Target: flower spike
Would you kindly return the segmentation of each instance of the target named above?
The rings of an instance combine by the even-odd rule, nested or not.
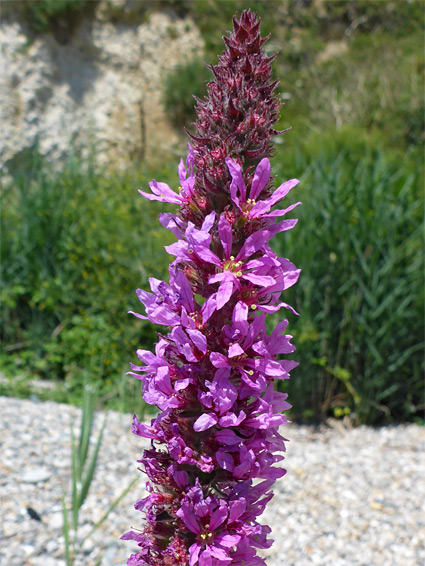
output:
[[[122,538],[135,541],[139,549],[129,557],[128,566],[266,566],[256,550],[271,547],[270,528],[257,520],[272,497],[272,485],[286,473],[280,465],[286,443],[278,429],[289,422],[283,412],[291,407],[285,394],[274,391],[273,380],[286,380],[298,363],[287,358],[295,349],[286,330],[289,321],[283,319],[268,336],[265,316],[286,308],[297,314],[280,296],[297,281],[300,272],[289,260],[277,257],[268,244],[276,234],[295,227],[296,219],[276,220],[301,203],[273,209],[299,183],[295,178],[274,189],[270,161],[280,105],[273,93],[276,83],[271,81],[271,57],[263,52],[259,18],[249,10],[233,20],[233,32],[225,38],[226,50],[212,69],[215,79],[209,86],[207,99],[197,101],[198,119],[186,163],[182,159],[178,167],[179,188],[177,192],[164,183],[151,181],[150,193],[139,191],[146,199],[176,204],[177,212],[160,214],[160,223],[172,231],[178,241],[165,248],[174,257],[169,269],[169,283],[150,278],[150,291],[136,290],[146,314],[130,313],[165,327],[153,351],[137,350],[140,365],[131,364],[130,375],[141,380],[143,399],[160,410],[148,425],[133,418],[132,432],[152,442],[139,461],[147,477],[146,493],[134,506],[145,515],[141,530],[129,530]]]

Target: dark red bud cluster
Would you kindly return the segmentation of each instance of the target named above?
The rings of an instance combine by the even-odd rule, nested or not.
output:
[[[279,133],[274,128],[281,106],[279,99],[273,93],[279,81],[272,81],[271,63],[276,55],[268,56],[262,48],[268,37],[262,39],[259,32],[260,19],[249,10],[243,11],[239,20],[235,17],[233,21],[234,30],[229,37],[223,37],[227,48],[219,58],[219,64],[210,67],[216,80],[208,84],[208,93],[205,100],[197,100],[196,134],[192,136],[195,156],[196,176],[196,185],[199,191],[204,191],[207,195],[228,192],[230,180],[230,174],[224,163],[225,157],[230,157],[247,169],[258,164],[265,157],[271,157],[273,150],[272,137]],[[247,174],[246,184],[249,186],[254,167]]]

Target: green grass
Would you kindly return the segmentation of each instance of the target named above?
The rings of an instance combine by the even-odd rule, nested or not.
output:
[[[185,15],[190,15],[201,30],[207,48],[203,60],[214,65],[224,46],[219,31],[229,29],[232,15],[249,6],[262,17],[262,36],[271,32],[271,41],[264,46],[271,53],[278,52],[274,65],[274,75],[281,81],[278,90],[285,104],[278,127],[282,129],[292,126],[294,143],[303,140],[313,132],[319,133],[353,127],[363,129],[366,136],[377,135],[392,149],[405,149],[413,145],[423,145],[425,128],[423,31],[424,13],[421,2],[325,2],[320,10],[317,5],[307,6],[294,2],[280,3],[259,0],[248,3],[239,1],[223,2],[212,0],[178,4],[186,7]],[[190,126],[194,119],[192,94],[202,97],[206,94],[205,71],[197,60],[182,64],[164,78],[165,107],[171,120],[176,124]]]
[[[153,9],[173,9],[178,17],[191,16],[205,38],[205,61],[215,63],[223,48],[221,36],[230,26],[233,13],[249,6],[261,15],[263,35],[272,31],[270,50],[279,52],[273,68],[281,82],[279,91],[285,102],[279,127],[292,126],[292,131],[279,138],[273,167],[279,181],[298,176],[303,181],[292,197],[304,201],[296,212],[300,220],[295,230],[276,239],[276,250],[302,267],[300,282],[285,297],[301,312],[301,318],[289,317],[300,366],[286,386],[293,404],[293,418],[307,421],[352,413],[358,421],[370,424],[405,420],[418,421],[423,401],[423,282],[423,178],[424,106],[423,4],[419,2],[339,2],[311,3],[263,1],[167,0],[143,3],[143,9],[126,12],[126,23],[137,17],[146,20]],[[153,177],[178,187],[175,158],[163,167],[131,167],[124,173],[105,173],[74,157],[58,172],[36,157],[17,166],[13,181],[3,188],[1,215],[1,304],[2,371],[1,393],[79,403],[86,380],[99,384],[101,404],[127,411],[144,411],[139,382],[124,375],[138,347],[152,349],[158,329],[125,313],[141,309],[133,290],[147,287],[149,277],[167,278],[168,257],[162,247],[173,239],[157,222],[157,214],[167,209],[159,203],[144,201],[136,192]],[[167,86],[164,102],[173,123],[189,125],[194,120],[192,94],[202,95],[208,75],[197,59],[164,79]],[[49,0],[30,7],[40,13],[33,22],[40,32],[64,29],[69,0],[54,4]],[[70,21],[90,15],[82,1]],[[41,388],[34,378],[54,383],[53,389]],[[120,21],[120,10],[115,8],[112,21]],[[338,52],[328,57],[330,41]]]
[[[177,65],[175,69],[168,74],[164,82],[164,106],[168,116],[175,127],[181,129],[185,126],[189,127],[196,119],[194,96],[201,98],[205,95],[207,82],[212,80],[212,74],[201,59],[194,59],[187,62]],[[191,94],[188,96],[188,84],[191,88]]]
[[[141,309],[134,289],[148,285],[148,277],[166,277],[169,258],[162,247],[171,237],[161,227],[157,219],[158,212],[165,209],[152,202],[149,207],[137,193],[137,188],[146,186],[152,175],[144,171],[134,171],[118,175],[103,175],[74,159],[59,173],[52,172],[48,165],[35,158],[27,171],[22,171],[10,185],[4,188],[1,207],[2,223],[1,246],[2,317],[0,327],[2,339],[2,364],[6,373],[23,373],[42,378],[63,380],[61,390],[68,399],[80,395],[81,385],[87,377],[102,384],[100,394],[112,402],[130,394],[134,397],[134,388],[122,385],[130,380],[123,377],[137,347],[151,345],[155,338],[155,328],[128,315],[127,311]]]
[[[306,148],[293,159],[302,181],[291,198],[302,201],[304,206],[297,208],[298,226],[284,237],[276,237],[275,248],[280,255],[289,258],[302,268],[299,284],[287,292],[286,298],[301,314],[299,320],[292,316],[290,325],[297,347],[296,358],[300,365],[285,388],[289,391],[297,418],[320,420],[329,415],[354,414],[357,421],[372,424],[418,418],[423,408],[423,380],[424,323],[421,315],[424,311],[423,246],[424,236],[423,215],[423,166],[421,161],[397,163],[381,150],[364,147],[361,155],[343,140],[325,143],[323,148],[309,154]],[[285,167],[287,178],[294,172]]]
[[[291,126],[297,138],[303,138],[313,132],[325,132],[331,129],[354,127],[363,129],[366,135],[371,135],[375,132],[383,138],[388,147],[401,148],[422,144],[424,140],[424,89],[423,72],[424,68],[423,37],[421,31],[394,41],[391,35],[378,32],[368,35],[360,35],[348,43],[347,51],[327,60],[315,59],[310,64],[285,70],[286,60],[284,55],[278,57],[276,71],[281,80],[281,88],[287,98],[281,123],[282,128]]]
[[[421,223],[423,174],[422,162],[413,153],[400,164],[397,154],[374,148],[350,129],[328,138],[311,138],[298,150],[280,146],[275,162],[278,181],[301,175],[301,184],[291,197],[304,203],[297,211],[300,221],[294,230],[276,239],[275,250],[303,268],[299,284],[287,292],[286,299],[301,312],[301,318],[289,317],[300,366],[286,386],[294,406],[293,417],[302,421],[354,413],[358,422],[374,423],[416,419],[421,412],[423,327],[420,316],[424,303],[421,248],[424,230]],[[124,375],[130,361],[134,361],[137,347],[151,349],[156,339],[155,329],[148,323],[126,315],[128,310],[142,311],[133,290],[147,286],[148,276],[166,278],[169,259],[162,247],[173,239],[157,222],[157,214],[165,206],[140,199],[136,189],[146,185],[153,172],[145,170],[107,176],[74,160],[61,173],[53,173],[48,165],[36,160],[31,167],[31,178],[22,173],[3,193],[2,220],[2,361],[5,374],[12,376],[2,382],[2,393],[20,395],[35,394],[43,398],[79,403],[84,381],[98,383],[103,405],[129,411],[144,411],[139,382]],[[53,390],[33,390],[30,381],[34,377],[57,382]],[[177,175],[170,169],[156,172],[155,177],[176,186]]]

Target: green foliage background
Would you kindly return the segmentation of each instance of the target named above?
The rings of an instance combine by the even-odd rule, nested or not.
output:
[[[296,211],[300,221],[294,230],[276,239],[275,250],[303,268],[299,284],[288,291],[286,299],[302,313],[299,318],[288,314],[300,365],[285,387],[294,406],[292,418],[307,421],[350,415],[357,422],[372,424],[408,420],[422,422],[423,406],[424,289],[423,272],[423,172],[424,106],[423,5],[419,2],[340,1],[319,3],[287,2],[283,12],[275,1],[165,1],[137,3],[131,17],[148,19],[151,9],[173,10],[176,17],[191,16],[205,37],[205,61],[214,63],[223,49],[220,31],[229,28],[233,13],[249,6],[261,15],[263,33],[272,32],[270,51],[280,51],[274,66],[284,107],[279,127],[293,130],[277,140],[274,168],[278,182],[296,176],[302,181],[292,198],[304,202]],[[130,165],[125,173],[105,173],[74,155],[59,173],[38,157],[35,149],[33,159],[20,165],[2,189],[1,280],[2,392],[23,396],[34,392],[34,376],[54,385],[53,389],[37,390],[36,395],[78,403],[87,378],[99,384],[103,403],[126,411],[143,410],[138,383],[124,375],[137,347],[152,348],[158,329],[126,314],[128,310],[140,310],[134,289],[147,286],[149,277],[166,278],[169,258],[162,248],[174,238],[158,225],[157,215],[165,206],[139,198],[136,191],[155,177],[177,188],[176,158],[163,165]],[[202,97],[210,74],[199,59],[183,65],[164,79],[164,103],[171,121],[180,127],[194,120],[192,93]],[[47,0],[22,7],[18,17],[30,18],[32,33],[57,33],[70,9],[75,23],[92,12],[94,3]],[[120,19],[120,12],[114,9],[113,20]]]
[[[294,157],[295,164],[286,169],[302,171],[300,188],[292,198],[301,200],[303,205],[297,209],[298,225],[284,238],[276,239],[275,248],[280,255],[291,258],[302,269],[299,284],[288,290],[286,298],[301,314],[300,319],[290,321],[297,349],[296,357],[300,364],[288,388],[298,417],[300,408],[316,422],[330,414],[339,417],[350,414],[359,422],[375,423],[419,417],[423,393],[424,310],[423,257],[421,253],[424,239],[422,186],[424,181],[420,158],[416,163],[398,162],[381,148],[362,147],[360,151],[346,142],[348,133],[324,140],[324,147],[310,155],[310,147],[304,147]]]

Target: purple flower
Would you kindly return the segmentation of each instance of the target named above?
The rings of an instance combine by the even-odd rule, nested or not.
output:
[[[134,541],[140,549],[128,559],[129,566],[266,566],[255,550],[271,546],[270,527],[256,522],[273,496],[272,485],[287,472],[281,467],[286,441],[278,429],[289,422],[283,411],[290,409],[286,394],[273,390],[274,379],[285,380],[298,363],[288,358],[295,350],[284,319],[268,334],[265,316],[284,308],[297,314],[280,296],[298,280],[300,270],[287,259],[277,257],[268,244],[274,236],[294,227],[297,219],[275,220],[295,208],[300,202],[281,210],[271,210],[299,183],[295,178],[274,189],[269,159],[279,107],[271,77],[270,58],[263,52],[258,18],[249,11],[243,11],[240,19],[234,19],[234,32],[225,40],[227,49],[213,70],[216,81],[209,84],[207,101],[198,101],[196,130],[186,163],[182,159],[178,167],[180,186],[178,192],[155,180],[150,183],[151,193],[139,192],[148,199],[176,204],[177,212],[160,214],[160,223],[174,234],[177,241],[165,248],[175,258],[169,267],[169,282],[149,278],[150,290],[136,290],[146,314],[130,313],[163,327],[153,352],[141,348],[136,352],[141,365],[131,364],[130,374],[141,381],[143,399],[161,411],[148,424],[133,418],[132,432],[151,442],[138,461],[147,478],[146,489],[134,506],[144,514],[143,528],[130,530],[121,538]]]
[[[224,217],[220,217],[218,224],[218,232],[223,251],[222,257],[218,257],[210,248],[210,242],[206,241],[193,244],[191,253],[205,263],[216,267],[216,273],[208,278],[208,284],[220,283],[217,291],[213,296],[216,310],[220,310],[229,300],[235,290],[240,288],[245,281],[260,287],[265,288],[277,284],[273,276],[260,274],[263,267],[271,267],[267,257],[251,260],[249,258],[266,246],[267,242],[270,237],[270,232],[266,230],[256,232],[248,237],[236,256],[232,256],[233,240],[232,229],[229,223]],[[187,259],[192,260],[192,256]]]
[[[193,150],[189,144],[189,154],[187,155],[186,168],[182,159],[179,165],[178,170],[180,183],[179,194],[175,193],[167,184],[153,180],[149,185],[153,194],[146,193],[140,190],[139,193],[146,198],[150,200],[156,200],[162,202],[166,202],[174,204],[182,205],[188,202],[193,198],[193,194],[195,179],[193,172]],[[187,177],[188,171],[189,173],[189,177]]]
[[[211,496],[204,499],[203,492],[197,485],[189,491],[183,500],[182,505],[177,512],[177,516],[182,519],[189,530],[196,535],[196,541],[189,547],[189,566],[218,566],[222,564],[229,565],[232,561],[228,550],[238,544],[241,539],[240,535],[230,533],[226,526],[229,513],[228,506],[224,500]]]
[[[198,397],[204,407],[213,408],[219,416],[220,416],[230,410],[238,396],[238,392],[235,386],[231,382],[229,378],[230,374],[230,368],[221,368],[216,371],[212,381],[205,380],[205,384],[207,391],[199,391]]]
[[[226,158],[226,164],[229,170],[232,180],[230,187],[230,194],[233,202],[242,213],[243,217],[248,219],[261,218],[266,218],[282,216],[302,203],[298,202],[283,210],[279,210],[271,211],[272,206],[278,203],[287,195],[289,191],[299,183],[298,179],[293,179],[282,184],[273,192],[272,196],[264,200],[256,201],[256,200],[266,187],[269,182],[271,168],[269,160],[265,158],[261,160],[257,167],[250,187],[249,198],[247,198],[247,190],[243,178],[241,166],[230,158]]]

